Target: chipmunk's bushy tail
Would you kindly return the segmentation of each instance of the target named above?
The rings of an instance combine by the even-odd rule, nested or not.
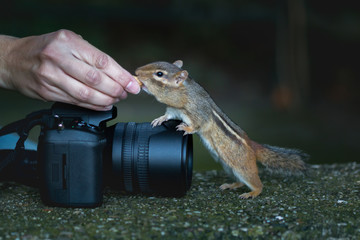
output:
[[[265,144],[260,144],[253,142],[253,147],[258,161],[266,167],[270,172],[279,173],[286,175],[299,175],[303,174],[306,169],[306,165],[305,161],[309,160],[309,155],[297,149],[292,149],[272,146]]]

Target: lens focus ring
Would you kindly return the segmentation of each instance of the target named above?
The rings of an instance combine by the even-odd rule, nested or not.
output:
[[[139,125],[138,138],[138,147],[137,168],[137,178],[140,191],[144,193],[148,191],[149,189],[149,167],[148,163],[149,153],[149,140],[148,133],[146,125],[142,124]]]
[[[124,139],[123,144],[123,153],[122,157],[123,161],[123,170],[124,186],[126,191],[135,193],[140,192],[144,193],[148,191],[149,187],[149,168],[148,163],[149,143],[148,145],[149,138],[149,134],[147,130],[146,125],[142,124],[137,124],[133,122],[129,122],[126,126]]]
[[[133,154],[134,143],[135,139],[134,132],[136,132],[136,125],[134,122],[130,122],[126,125],[125,129],[126,127],[124,138],[127,141],[123,141],[123,148],[122,159],[123,163],[122,167],[123,167],[122,171],[124,182],[125,191],[132,192],[134,191],[133,180],[133,160],[132,162]]]

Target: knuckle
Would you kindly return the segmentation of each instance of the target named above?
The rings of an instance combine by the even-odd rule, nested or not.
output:
[[[116,85],[112,88],[112,92],[111,95],[115,97],[120,96],[123,94],[124,90],[120,84],[115,84]]]
[[[57,53],[56,48],[52,45],[54,44],[50,43],[48,44],[41,50],[40,55],[40,59],[44,60],[51,59],[55,57]]]
[[[103,53],[98,54],[95,58],[95,65],[96,67],[101,69],[106,67],[107,66],[109,61],[109,57],[105,54]]]
[[[54,95],[52,91],[51,90],[48,85],[42,82],[39,82],[33,89],[33,90],[39,97],[41,99],[44,101],[52,101],[56,100]]]
[[[125,91],[123,91],[120,96],[120,100],[121,99],[123,100],[127,98],[127,92]]]
[[[103,105],[106,106],[112,105],[117,102],[116,101],[114,98],[109,97],[105,99],[104,98]]]
[[[66,41],[71,40],[73,37],[77,36],[75,33],[69,30],[63,29],[56,31],[55,34],[55,39],[62,41]]]
[[[92,86],[98,85],[101,81],[101,76],[99,72],[94,69],[90,69],[86,75],[86,83],[90,84]]]
[[[82,101],[88,102],[91,99],[92,95],[92,90],[90,88],[84,87],[82,87],[78,89],[78,93],[76,98],[81,100]]]
[[[65,42],[71,41],[75,38],[79,38],[79,36],[73,32],[71,31],[62,29],[55,32],[54,32],[49,40],[41,50],[40,53],[40,58],[43,59],[56,59],[57,56],[59,56],[59,49],[64,47],[59,45]]]
[[[48,78],[50,76],[51,72],[48,64],[43,62],[42,62],[35,71],[35,75],[40,78]]]

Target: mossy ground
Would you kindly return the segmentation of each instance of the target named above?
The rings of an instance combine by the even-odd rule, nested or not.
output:
[[[351,163],[334,165],[313,165],[306,177],[286,178],[263,173],[261,177],[264,185],[263,193],[255,199],[249,200],[241,200],[238,196],[249,189],[244,188],[234,191],[219,191],[219,185],[230,180],[222,171],[195,172],[192,187],[186,196],[182,198],[162,198],[137,195],[131,196],[106,188],[103,206],[93,209],[73,208],[59,208],[47,207],[42,203],[37,189],[13,183],[0,183],[0,239],[237,239],[327,239],[331,238],[354,239],[360,239],[360,164]]]

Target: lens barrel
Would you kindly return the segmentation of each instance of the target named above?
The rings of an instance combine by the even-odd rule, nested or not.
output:
[[[190,187],[192,178],[193,156],[192,135],[183,135],[184,132],[176,131],[176,126],[181,122],[177,121],[168,121],[162,125],[153,128],[150,123],[136,123],[132,122],[126,123],[118,123],[106,130],[110,132],[108,139],[108,146],[112,147],[106,151],[111,151],[111,165],[108,169],[110,177],[108,179],[110,185],[118,189],[131,193],[135,193],[154,194],[164,196],[183,196]],[[109,162],[109,158],[105,161]]]

